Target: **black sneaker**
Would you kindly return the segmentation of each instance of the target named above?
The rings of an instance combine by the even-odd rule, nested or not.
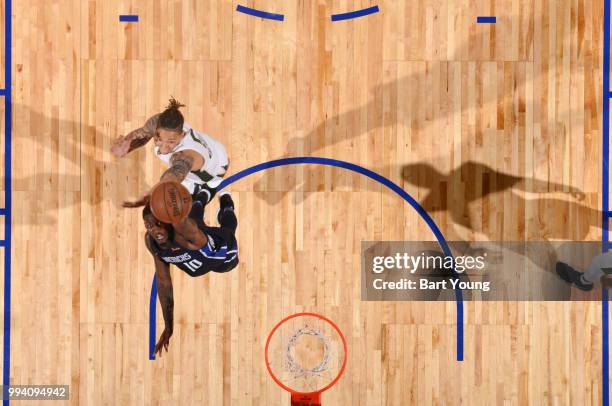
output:
[[[593,283],[586,281],[583,277],[583,273],[579,272],[569,265],[562,262],[557,262],[556,267],[556,272],[559,276],[559,277],[567,282],[572,283],[581,290],[586,291],[590,291],[593,287]]]
[[[217,214],[217,218],[220,224],[220,218],[221,214],[227,210],[234,210],[234,203],[231,197],[231,196],[230,192],[224,191],[226,192],[221,192],[219,195],[219,200],[220,206],[219,210]]]

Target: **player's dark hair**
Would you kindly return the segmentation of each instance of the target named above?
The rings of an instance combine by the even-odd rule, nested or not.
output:
[[[166,129],[171,130],[181,131],[184,123],[184,118],[182,114],[179,109],[185,105],[180,103],[173,97],[169,98],[169,103],[164,111],[160,114],[157,127]]]
[[[156,218],[152,212],[152,211],[149,204],[146,204],[143,209],[142,213],[142,217],[144,220],[146,216],[150,215],[154,218],[161,223],[162,227],[164,227],[168,232],[168,237],[171,242],[174,238],[174,228],[169,224],[162,222]]]
[[[142,213],[142,217],[143,219],[148,215],[152,215],[152,212],[149,204],[146,204],[143,209]]]

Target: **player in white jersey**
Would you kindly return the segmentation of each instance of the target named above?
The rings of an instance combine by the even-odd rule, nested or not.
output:
[[[170,167],[161,177],[159,181],[175,180],[183,184],[190,192],[195,200],[201,201],[204,205],[211,201],[229,166],[229,160],[224,146],[219,142],[208,135],[196,131],[184,122],[184,118],[179,109],[184,106],[171,97],[170,103],[164,111],[149,118],[143,126],[114,141],[110,151],[119,158],[146,144],[153,137],[155,144],[154,153]],[[148,191],[139,200],[124,203],[124,207],[137,207],[145,205],[150,197]]]

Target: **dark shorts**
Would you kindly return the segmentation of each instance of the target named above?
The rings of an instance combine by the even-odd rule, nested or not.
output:
[[[192,196],[193,201],[200,201],[204,207],[210,202],[216,194],[216,188],[211,188],[206,184],[198,184]]]
[[[220,269],[214,269],[211,271],[218,273],[223,273],[228,272],[236,268],[239,262],[238,256],[236,256],[235,259],[221,267],[218,268]]]
[[[204,207],[208,203],[213,199],[216,194],[216,188],[209,187],[207,183],[202,184],[197,184],[193,195],[192,196],[193,201],[200,201]],[[200,177],[205,181],[211,180],[213,177],[208,174],[209,178],[203,177],[201,172]],[[228,167],[229,167],[229,163],[223,167],[227,172]],[[226,175],[220,175],[220,177],[224,177]]]

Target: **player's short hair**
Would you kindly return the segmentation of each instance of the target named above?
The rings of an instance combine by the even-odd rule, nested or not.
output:
[[[179,109],[185,105],[180,103],[173,97],[169,98],[169,103],[164,111],[160,114],[157,127],[169,130],[181,131],[184,123],[184,118],[182,114]]]

